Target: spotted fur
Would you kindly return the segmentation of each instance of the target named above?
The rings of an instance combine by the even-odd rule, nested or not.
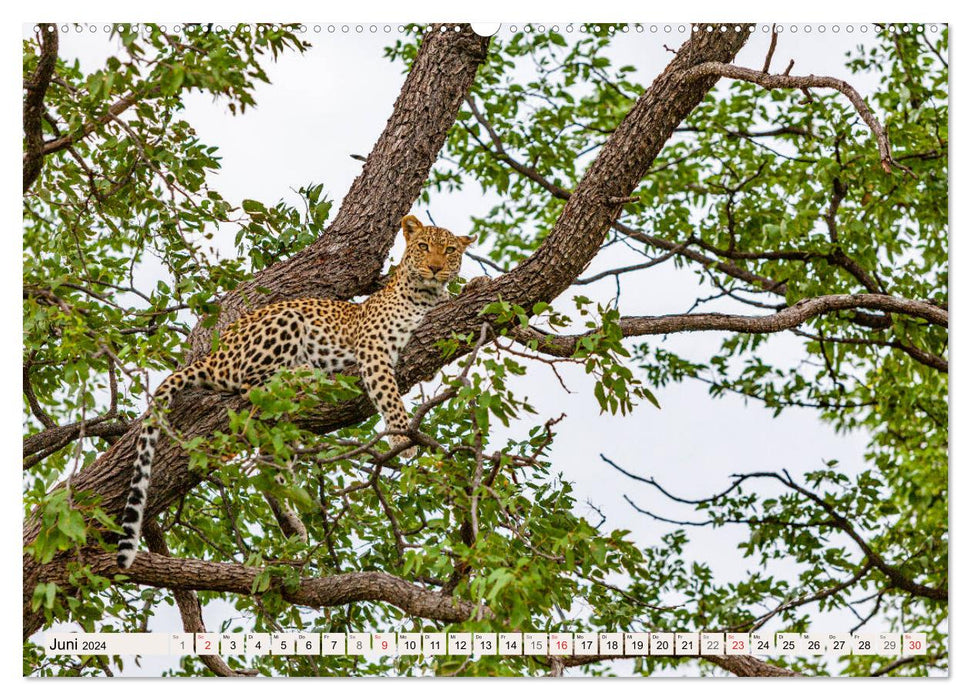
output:
[[[154,454],[161,428],[162,413],[173,395],[188,388],[201,387],[225,392],[244,391],[264,381],[280,368],[313,367],[330,372],[341,371],[357,361],[369,396],[382,415],[388,429],[402,431],[408,427],[408,418],[393,372],[400,353],[427,312],[446,298],[445,285],[458,274],[464,249],[475,239],[456,235],[443,228],[423,226],[415,216],[406,216],[401,223],[406,245],[404,257],[387,285],[360,304],[328,299],[304,298],[273,303],[242,317],[221,339],[218,350],[167,377],[155,393],[152,411],[144,423],[137,442],[136,456],[128,500],[122,519],[124,535],[118,546],[117,564],[123,569],[131,566],[140,537]],[[390,436],[392,447],[408,442],[404,436]],[[415,456],[416,448],[411,447],[401,453],[406,459]]]

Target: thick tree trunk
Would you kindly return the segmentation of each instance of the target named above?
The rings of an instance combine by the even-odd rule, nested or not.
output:
[[[304,297],[345,299],[374,290],[384,263],[398,233],[400,221],[416,201],[480,65],[485,58],[489,40],[465,28],[460,32],[439,32],[435,26],[423,42],[397,98],[390,119],[344,199],[336,217],[317,241],[287,260],[277,262],[220,299],[221,312],[216,328],[223,328],[248,310],[281,300]],[[212,329],[198,324],[190,336],[187,362],[209,352]],[[321,139],[337,137],[331,134],[320,134]]]
[[[57,60],[59,41],[59,34],[56,25],[42,22],[39,26],[40,59],[30,82],[25,85],[26,93],[23,105],[24,154],[23,165],[23,194],[28,191],[41,172],[44,160],[43,124],[44,104],[44,97],[54,72]]]
[[[749,37],[747,25],[739,33],[729,24],[726,31],[696,32],[618,126],[571,195],[557,223],[537,252],[514,270],[434,310],[416,333],[399,363],[399,383],[406,388],[445,365],[435,342],[454,333],[472,332],[481,325],[480,309],[499,297],[528,308],[538,301],[550,301],[566,289],[593,257],[620,209],[618,201],[632,192],[678,124],[694,109],[717,80],[716,76],[686,77],[688,68],[707,61],[729,62]],[[301,295],[348,297],[372,286],[393,240],[395,223],[414,201],[473,76],[459,68],[463,61],[454,57],[446,70],[423,66],[421,53],[411,73],[422,70],[427,82],[404,87],[394,115],[328,233],[304,253],[259,274],[252,284],[272,289],[259,303]],[[74,488],[98,492],[107,511],[119,512],[123,506],[133,457],[134,434],[127,435],[74,479]],[[172,405],[171,420],[188,438],[227,429],[226,408],[244,408],[245,400],[191,391]],[[167,440],[159,443],[147,513],[149,519],[198,482],[198,476],[187,472],[185,454]],[[364,399],[328,407],[304,420],[305,426],[322,433],[361,420],[374,412],[373,407]],[[29,609],[33,587],[63,567],[63,560],[43,566],[24,555],[24,638],[39,627],[43,618]],[[471,67],[481,62],[481,51],[464,31],[454,42]],[[435,101],[438,119],[416,114],[416,102],[405,94],[412,89]],[[231,318],[241,307],[238,295],[222,301]],[[33,540],[38,524],[32,519],[25,524],[24,544]],[[200,349],[209,344],[203,331],[193,334],[193,349]],[[410,118],[396,121],[399,109],[409,110]],[[403,183],[394,178],[403,170],[408,174]],[[441,105],[444,94],[456,102]]]

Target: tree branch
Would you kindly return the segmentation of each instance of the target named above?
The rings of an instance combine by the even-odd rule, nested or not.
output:
[[[652,478],[641,477],[627,471],[602,455],[602,459],[616,469],[631,478],[650,485],[657,489],[669,499],[686,504],[699,504],[708,503],[722,498],[748,479],[774,479],[819,506],[831,518],[824,524],[839,529],[851,538],[863,552],[866,560],[858,575],[872,567],[886,576],[894,587],[912,594],[938,601],[946,602],[948,598],[948,588],[926,586],[910,579],[903,574],[899,568],[886,562],[857,531],[851,522],[823,497],[796,483],[784,469],[782,474],[775,472],[752,472],[734,475],[734,481],[726,490],[701,500],[689,500],[676,497],[668,492]],[[638,508],[628,499],[634,508],[654,517],[659,517]]]
[[[118,420],[111,420],[105,415],[90,420],[77,422],[62,426],[57,426],[26,436],[23,440],[23,468],[27,469],[81,437],[83,431],[84,437],[99,437],[111,440],[124,436],[132,426],[133,422]]]
[[[201,605],[195,591],[182,588],[171,588],[182,618],[184,631],[190,633],[205,633],[206,629],[203,621]],[[258,673],[254,670],[236,671],[229,667],[227,663],[218,655],[201,654],[200,659],[215,675],[222,677],[238,677],[253,676]],[[145,524],[144,532],[145,538],[149,551],[168,558],[169,551],[164,539],[164,532],[154,520]]]
[[[287,588],[277,579],[271,580],[270,589],[292,604],[316,608],[339,606],[362,601],[382,601],[397,607],[407,615],[445,622],[459,622],[472,618],[477,608],[472,603],[423,588],[383,572],[370,571],[337,574],[323,577],[302,577],[295,586]],[[140,552],[131,567],[123,572],[117,567],[113,553],[92,552],[83,560],[96,575],[124,574],[130,583],[174,589],[216,591],[252,596],[256,578],[263,573],[263,569],[234,563],[223,563],[173,557],[152,553]],[[68,563],[61,558],[45,568],[41,580],[69,586]]]
[[[619,324],[624,336],[660,335],[679,332],[708,331],[727,331],[745,333],[773,333],[794,328],[813,317],[842,310],[871,309],[908,315],[926,320],[936,325],[948,327],[948,311],[927,302],[874,294],[826,295],[803,300],[775,314],[760,316],[746,316],[711,313],[684,314],[644,317],[621,317]],[[561,357],[571,357],[579,340],[589,334],[571,335],[546,334],[533,328],[515,327],[511,332],[513,339],[525,344],[536,340],[538,344],[536,350],[545,354]]]
[[[479,142],[480,146],[496,159],[510,166],[513,170],[538,183],[555,197],[566,200],[571,196],[570,191],[551,182],[536,170],[520,162],[508,154],[504,147],[501,139],[491,123],[481,114],[472,98],[467,96],[466,103],[477,122],[487,131],[493,144],[493,149],[488,148],[476,135],[469,132],[475,140]]]
[[[849,83],[832,77],[811,75],[807,76],[773,75],[738,66],[714,62],[707,62],[690,69],[689,74],[696,76],[715,76],[735,79],[753,83],[767,89],[792,89],[827,88],[836,90],[846,96],[870,129],[877,141],[882,166],[885,172],[890,173],[893,165],[909,172],[907,168],[893,159],[889,140],[883,127],[874,116],[861,96]]]
[[[719,261],[690,249],[689,244],[698,241],[693,239],[683,244],[677,244],[663,238],[646,234],[618,221],[614,221],[612,225],[613,229],[633,239],[654,247],[663,249],[720,271],[730,276],[744,281],[763,290],[784,296],[786,292],[785,283],[757,275],[729,262]],[[492,149],[475,135],[470,133],[484,151],[495,159],[508,165],[515,171],[537,184],[557,199],[568,200],[573,193],[569,190],[553,183],[539,172],[515,159],[507,152],[499,135],[476,107],[470,98],[467,103],[476,119],[487,131],[493,144]],[[473,255],[472,259],[486,263],[499,271],[505,272],[491,262]],[[673,131],[680,131],[681,126]]]
[[[775,23],[773,23],[771,30],[771,37],[770,44],[764,63],[762,71],[763,74],[768,74],[772,58],[776,49],[779,32],[777,32]]]
[[[767,663],[755,657],[746,655],[724,655],[722,656],[702,656],[704,660],[708,661],[739,677],[799,677],[803,674]]]
[[[68,148],[88,137],[98,129],[116,118],[140,100],[153,98],[161,95],[161,90],[154,90],[145,95],[139,96],[132,94],[125,95],[110,105],[105,114],[98,118],[88,122],[78,131],[44,143],[41,150],[42,155],[46,156]]]
[[[40,404],[33,389],[29,376],[34,357],[36,356],[37,350],[32,351],[23,367],[23,392],[33,415],[45,428],[56,428],[57,424],[43,408]]]
[[[59,41],[59,34],[56,25],[49,23],[40,23],[39,28],[40,58],[32,78],[25,86],[26,92],[23,105],[23,126],[25,138],[25,152],[23,158],[23,193],[27,192],[42,170],[44,158],[43,125],[44,106],[43,102],[56,65]]]
[[[906,353],[916,361],[943,373],[949,373],[948,361],[941,356],[897,340],[883,340],[879,338],[857,337],[830,337],[799,331],[792,331],[797,335],[808,338],[820,343],[832,343],[837,344],[887,347],[899,350]]]
[[[583,278],[579,278],[573,283],[576,285],[584,285],[592,283],[609,276],[619,276],[630,272],[644,270],[659,265],[683,251],[687,245],[683,244],[655,258],[650,259],[645,262],[622,267],[608,270]]]
[[[933,587],[920,584],[908,578],[897,568],[887,563],[854,528],[851,523],[823,498],[794,482],[788,475],[784,477],[774,473],[770,473],[766,476],[771,476],[815,503],[829,514],[835,522],[836,526],[844,532],[860,547],[867,559],[868,563],[885,575],[894,587],[919,596],[946,603],[948,599],[948,588]]]
[[[935,655],[924,655],[920,656],[907,656],[896,659],[885,664],[870,674],[871,677],[879,677],[887,674],[898,668],[915,663],[926,664],[932,664],[939,658]]]
[[[764,291],[784,297],[787,289],[785,281],[775,280],[749,271],[730,262],[722,261],[709,257],[682,244],[678,244],[661,237],[644,233],[618,221],[611,225],[613,229],[633,239],[651,246],[669,251],[677,251],[677,255],[688,258],[708,268],[717,270],[733,278],[738,279]]]

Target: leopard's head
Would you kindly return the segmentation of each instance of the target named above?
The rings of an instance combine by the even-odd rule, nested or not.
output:
[[[415,216],[409,215],[402,218],[401,225],[406,244],[406,248],[400,267],[408,275],[428,282],[444,285],[457,276],[461,266],[462,255],[466,248],[476,239],[468,236],[456,236],[446,229],[433,226],[424,226]]]

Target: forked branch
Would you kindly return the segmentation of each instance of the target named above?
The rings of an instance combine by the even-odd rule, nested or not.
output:
[[[686,72],[691,77],[714,76],[736,79],[756,84],[767,89],[797,89],[806,91],[812,88],[826,88],[836,90],[846,96],[873,134],[877,142],[882,166],[885,172],[890,173],[893,166],[912,174],[911,170],[895,160],[892,156],[890,143],[885,130],[876,118],[860,94],[847,81],[827,76],[793,76],[786,74],[772,74],[725,63],[707,62],[692,67]]]

